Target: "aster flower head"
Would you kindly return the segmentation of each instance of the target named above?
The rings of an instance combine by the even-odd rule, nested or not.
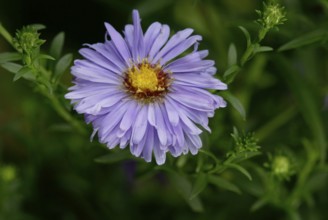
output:
[[[178,32],[170,37],[170,26],[154,22],[143,34],[138,10],[133,10],[133,24],[126,25],[124,31],[124,37],[106,22],[107,35],[104,43],[88,44],[86,48],[81,49],[80,53],[85,59],[75,61],[71,71],[74,77],[74,85],[65,97],[71,100],[77,112],[85,115],[86,123],[93,123],[94,133],[98,133],[99,141],[105,144],[111,149],[118,145],[121,149],[129,146],[132,154],[150,162],[154,153],[157,164],[164,164],[167,151],[174,156],[189,153],[196,154],[202,145],[200,137],[201,127],[209,131],[208,118],[213,116],[215,109],[226,106],[226,102],[219,96],[210,93],[207,89],[216,90],[225,90],[228,86],[212,76],[216,73],[213,60],[203,60],[208,54],[207,50],[198,51],[198,43],[202,38],[198,35],[191,36],[193,29],[186,29]],[[180,55],[194,45],[194,50],[186,56]]]

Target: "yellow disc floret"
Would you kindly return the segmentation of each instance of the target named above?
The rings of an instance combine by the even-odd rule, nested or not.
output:
[[[134,67],[129,70],[128,73],[128,77],[131,84],[131,86],[135,88],[137,93],[145,92],[146,91],[153,92],[158,90],[158,83],[159,83],[156,69],[151,66],[150,64],[146,63],[141,63],[138,67]]]

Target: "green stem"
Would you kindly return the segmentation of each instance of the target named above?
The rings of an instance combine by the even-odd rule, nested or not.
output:
[[[13,39],[9,32],[5,29],[1,23],[0,24],[0,35],[2,35],[9,44],[14,47],[12,39]]]
[[[83,135],[87,133],[87,132],[84,126],[78,121],[73,117],[71,115],[63,106],[60,102],[58,98],[53,94],[49,94],[47,90],[40,88],[41,93],[48,98],[54,108],[59,115],[76,129],[79,133]]]
[[[263,140],[264,139],[270,135],[276,130],[287,122],[296,115],[297,112],[295,107],[294,106],[287,109],[287,110],[280,114],[262,127],[257,131],[255,132],[256,136],[259,140]]]
[[[302,197],[302,193],[304,192],[305,185],[308,178],[315,166],[318,159],[318,154],[316,150],[313,146],[308,140],[304,140],[303,143],[304,146],[308,157],[306,161],[306,163],[303,168],[299,174],[296,184],[293,191],[287,201],[287,206],[294,210],[298,208],[299,204],[300,200],[299,202],[300,197]]]

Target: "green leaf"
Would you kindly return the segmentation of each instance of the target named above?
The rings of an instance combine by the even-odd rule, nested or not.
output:
[[[54,77],[56,78],[60,78],[61,75],[68,69],[71,64],[73,59],[73,55],[71,54],[67,54],[65,55],[59,59],[57,63],[56,64],[54,73]]]
[[[246,38],[247,44],[247,49],[251,44],[251,38],[249,33],[246,28],[245,28],[242,26],[238,26],[238,27],[244,34]]]
[[[8,71],[12,73],[17,74],[18,72],[23,66],[19,64],[8,62],[6,63],[1,64],[2,67]]]
[[[208,182],[220,188],[234,192],[238,194],[241,194],[241,192],[239,188],[235,185],[223,178],[215,175],[208,175]]]
[[[264,52],[273,51],[273,48],[268,46],[262,46],[258,45],[258,47],[255,47],[253,52],[254,54]]]
[[[131,154],[127,151],[117,151],[119,152],[114,152],[94,159],[95,162],[100,163],[115,163],[124,160],[128,159],[132,159],[132,158]]]
[[[239,100],[240,99],[238,99],[229,92],[225,91],[223,92],[221,92],[220,95],[225,99],[238,111],[241,116],[242,116],[243,120],[246,120],[246,113],[244,108],[242,104]]]
[[[185,176],[181,175],[174,170],[166,167],[158,167],[158,169],[159,169],[167,171],[168,175],[168,176],[174,187],[186,201],[193,211],[198,212],[202,212],[203,210],[203,206],[200,199],[197,196],[192,199],[190,199],[190,194],[192,189],[192,185],[188,179]]]
[[[237,63],[237,51],[235,46],[232,42],[232,44],[230,44],[228,51],[228,66],[236,65]]]
[[[14,61],[17,61],[22,59],[22,58],[21,54],[20,54],[16,52],[3,52],[5,53],[0,53],[0,64],[3,63]]]
[[[49,54],[55,58],[56,59],[58,59],[61,55],[63,49],[65,37],[65,33],[63,32],[61,32],[56,35],[51,43]]]
[[[16,81],[22,77],[26,74],[31,73],[31,71],[30,67],[27,66],[23,66],[15,75],[13,81]]]
[[[35,30],[40,31],[38,30],[42,30],[46,28],[46,26],[42,24],[32,24],[28,26],[32,26]]]
[[[206,188],[207,184],[207,178],[206,174],[202,173],[197,173],[199,174],[195,174],[197,175],[195,183],[193,184],[190,196],[191,201],[193,199]]]
[[[41,55],[37,56],[37,59],[42,59],[55,60],[55,58],[49,55],[45,54],[39,54]]]
[[[230,163],[226,163],[225,165],[230,168],[236,169],[236,170],[240,172],[244,175],[245,175],[251,182],[252,178],[249,172],[244,168],[239,165]]]
[[[259,209],[268,203],[269,199],[268,201],[268,198],[264,197],[262,198],[261,198],[254,203],[251,207],[251,210],[252,212],[257,210]]]
[[[238,65],[233,65],[229,67],[224,73],[224,78],[226,82],[227,84],[228,82],[228,84],[232,82],[237,74],[241,69]]]
[[[308,45],[316,43],[322,41],[327,41],[328,39],[328,31],[326,30],[317,30],[303,35],[281,46],[278,50],[279,52],[297,48]]]

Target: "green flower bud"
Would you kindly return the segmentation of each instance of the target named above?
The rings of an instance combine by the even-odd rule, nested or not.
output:
[[[286,13],[284,8],[274,1],[273,1],[268,4],[268,5],[264,3],[264,7],[263,11],[258,11],[260,10],[255,11],[259,14],[260,18],[257,21],[262,27],[259,34],[259,39],[262,40],[268,31],[273,28],[284,23],[287,19],[286,18]]]
[[[0,179],[1,179],[6,182],[9,182],[15,179],[16,177],[16,169],[12,166],[5,166],[0,169]]]
[[[269,160],[270,162],[264,164],[266,167],[271,169],[271,173],[276,177],[281,180],[289,180],[289,179],[295,172],[295,165],[291,158],[285,155],[279,154],[273,157],[270,154],[269,156]]]
[[[288,158],[284,156],[277,156],[273,159],[272,166],[272,170],[275,175],[280,176],[284,176],[289,173],[290,169],[290,162]]]
[[[45,40],[39,39],[40,34],[38,33],[36,28],[33,26],[26,26],[16,32],[16,36],[13,39],[13,43],[16,49],[20,52],[24,54],[31,54],[37,49],[39,49],[42,44],[45,43]]]

